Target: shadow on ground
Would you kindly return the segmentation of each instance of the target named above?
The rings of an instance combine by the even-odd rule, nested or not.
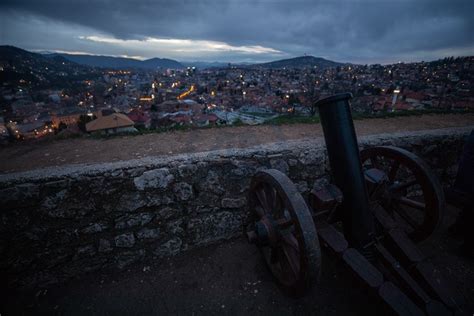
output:
[[[299,299],[285,297],[273,281],[258,251],[254,246],[247,244],[243,237],[234,240],[185,253],[173,258],[141,264],[125,271],[103,274],[95,273],[48,289],[36,290],[30,293],[10,294],[6,297],[6,312],[0,314],[97,315],[220,315],[226,314],[237,315],[259,314],[272,315],[361,315],[386,314],[384,307],[363,288],[357,282],[340,263],[327,255],[323,258],[323,270],[320,283],[305,296]],[[461,241],[448,236],[446,227],[452,222],[457,213],[454,209],[450,209],[441,230],[432,239],[421,246],[424,252],[446,277],[457,283],[459,289],[469,302],[474,302],[474,263],[458,256],[455,252]]]

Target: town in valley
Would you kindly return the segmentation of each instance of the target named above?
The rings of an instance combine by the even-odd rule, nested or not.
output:
[[[352,112],[370,116],[391,113],[406,113],[423,111],[458,112],[474,110],[474,57],[451,57],[428,62],[402,62],[384,65],[379,64],[365,65],[335,62],[321,58],[308,56],[257,64],[218,63],[214,64],[182,63],[170,60],[146,61],[128,60],[129,64],[100,64],[101,57],[97,56],[99,65],[74,55],[47,53],[34,53],[10,46],[1,46],[0,51],[0,137],[3,144],[25,140],[49,137],[97,134],[102,135],[172,129],[182,127],[199,127],[219,125],[263,124],[304,117],[318,117],[314,104],[318,99],[340,92],[352,92]]]

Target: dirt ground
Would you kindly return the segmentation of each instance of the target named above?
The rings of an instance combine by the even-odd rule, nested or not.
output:
[[[5,305],[0,308],[0,315],[202,315],[388,315],[386,308],[351,276],[346,267],[328,254],[323,253],[323,266],[319,284],[303,297],[296,299],[285,296],[275,283],[265,265],[262,257],[256,247],[247,243],[242,237],[232,241],[193,250],[172,258],[139,264],[125,271],[104,273],[96,273],[45,289],[36,289],[29,293],[16,293],[12,292],[2,295]],[[463,295],[467,302],[465,309],[466,315],[471,315],[474,310],[474,262],[459,256],[456,251],[461,241],[451,236],[446,228],[453,223],[458,213],[456,209],[450,208],[446,214],[442,227],[432,238],[420,245],[423,252],[445,277],[455,283],[459,292]]]
[[[24,142],[0,148],[0,173],[6,173],[67,164],[108,162],[135,159],[150,156],[157,156],[232,148],[244,148],[268,143],[311,138],[319,138],[323,137],[321,124],[295,124],[291,125],[270,125],[231,127],[208,129],[200,129],[149,134],[136,136],[128,136],[105,138],[81,138],[57,140],[41,140]],[[450,114],[446,115],[428,115],[381,119],[355,120],[356,131],[359,136],[365,135],[403,131],[411,131],[473,125],[474,121],[474,114]]]

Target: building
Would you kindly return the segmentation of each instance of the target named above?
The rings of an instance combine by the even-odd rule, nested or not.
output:
[[[191,111],[194,113],[201,113],[204,107],[204,106],[192,100],[170,100],[162,103],[157,106],[159,112],[170,113],[172,113],[182,111]]]
[[[193,117],[193,122],[194,120],[195,125],[200,126],[216,125],[219,118],[214,114],[201,114]]]
[[[136,127],[142,127],[149,128],[151,123],[151,117],[145,112],[139,109],[132,109],[127,115],[135,124]]]
[[[5,141],[7,141],[10,136],[10,134],[6,125],[3,117],[0,117],[0,144],[5,143]]]
[[[138,131],[134,127],[134,122],[124,114],[118,113],[113,113],[113,114],[105,116],[100,117],[86,124],[86,132],[105,134],[112,134],[121,133],[134,132]]]
[[[80,116],[86,114],[86,113],[83,109],[75,108],[66,108],[61,111],[50,116],[54,127],[58,127],[60,123],[64,123],[68,126],[72,125],[76,125],[79,121]]]
[[[16,124],[16,131],[17,129],[19,135],[24,139],[30,139],[39,137],[44,135],[48,133],[48,130],[44,128],[44,123],[39,121],[36,121],[28,123]]]

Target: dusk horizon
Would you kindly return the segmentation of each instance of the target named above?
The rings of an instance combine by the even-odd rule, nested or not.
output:
[[[225,62],[262,62],[301,56],[305,54],[343,62],[362,64],[387,64],[399,62],[429,61],[451,56],[474,56],[474,36],[470,30],[474,29],[474,4],[468,0],[444,1],[352,1],[348,0],[331,2],[285,1],[238,1],[154,1],[99,1],[91,3],[78,0],[64,2],[52,0],[40,2],[22,0],[1,2],[1,21],[0,44],[17,46],[31,51],[54,51],[65,53],[117,56],[124,56],[141,60],[155,57],[175,59],[180,61]]]
[[[303,53],[290,56],[269,58],[270,59],[254,60],[249,61],[245,60],[236,61],[220,59],[207,60],[191,59],[177,59],[166,56],[158,56],[158,55],[145,58],[140,56],[130,56],[125,54],[119,55],[97,54],[87,52],[83,52],[59,50],[53,50],[35,49],[29,50],[23,47],[17,46],[7,43],[2,43],[0,46],[10,46],[25,50],[30,52],[44,55],[55,54],[89,56],[123,58],[140,61],[144,61],[156,58],[175,60],[179,62],[189,64],[194,63],[213,64],[211,63],[222,64],[246,64],[251,65],[298,58],[305,57],[311,57],[320,58],[345,64],[349,64],[360,65],[364,64],[369,65],[374,65],[378,64],[383,65],[388,65],[400,63],[412,63],[431,62],[448,58],[461,58],[474,56],[474,50],[472,54],[464,55],[449,55],[449,54],[440,56],[433,59],[421,59],[417,60],[411,59],[381,62],[360,63],[342,60],[338,60],[330,57],[331,56],[319,56],[321,55]]]

